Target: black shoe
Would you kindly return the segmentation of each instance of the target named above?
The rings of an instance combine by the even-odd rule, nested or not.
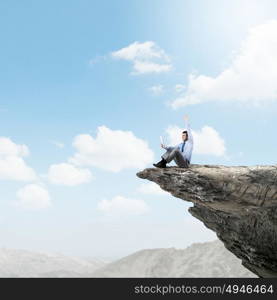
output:
[[[159,168],[166,168],[166,163],[167,163],[165,159],[161,158],[163,159],[159,162],[155,164],[152,165],[156,167]]]

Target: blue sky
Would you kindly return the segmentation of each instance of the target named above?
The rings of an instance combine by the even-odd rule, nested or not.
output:
[[[183,128],[183,114],[189,114],[191,126],[195,134],[197,144],[192,156],[192,163],[236,165],[275,164],[276,141],[275,137],[277,84],[275,67],[277,59],[274,40],[277,35],[276,23],[277,15],[275,1],[162,1],[0,1],[1,48],[0,53],[0,117],[1,135],[0,145],[1,231],[2,241],[0,246],[62,252],[70,255],[121,256],[143,248],[166,247],[184,247],[192,243],[215,239],[215,235],[187,213],[189,204],[167,195],[162,195],[159,190],[140,185],[147,183],[135,177],[136,172],[160,159],[159,135],[164,135],[168,142],[174,142],[179,129]],[[20,161],[24,163],[22,176],[18,178],[17,164],[8,168],[8,161]],[[82,134],[86,135],[77,144],[73,145],[74,140]],[[71,177],[64,181],[59,177],[70,173]],[[33,178],[26,170],[27,166],[34,171]],[[25,153],[21,145],[28,147],[29,154]],[[98,149],[87,155],[93,145]],[[103,129],[102,140],[99,133],[99,127]],[[176,85],[182,87],[182,91],[176,91]],[[51,174],[48,169],[56,165]]]

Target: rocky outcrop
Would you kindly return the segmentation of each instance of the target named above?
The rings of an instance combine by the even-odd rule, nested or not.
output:
[[[169,192],[174,196],[194,203],[193,207],[189,208],[189,212],[195,217],[202,221],[208,228],[216,232],[219,239],[224,243],[225,247],[242,260],[242,264],[251,271],[261,277],[277,277],[277,166],[253,166],[249,167],[243,166],[199,165],[192,165],[187,169],[183,168],[171,167],[163,169],[149,168],[137,173],[137,176],[143,179],[147,179],[156,183],[163,189]]]

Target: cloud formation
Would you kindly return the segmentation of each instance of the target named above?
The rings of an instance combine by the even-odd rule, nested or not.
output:
[[[90,170],[86,169],[79,168],[68,163],[62,163],[58,164],[54,164],[49,167],[48,174],[48,178],[51,184],[61,185],[74,186],[89,182],[91,181],[92,177]]]
[[[201,130],[197,131],[192,131],[193,136],[194,140],[194,148],[193,153],[203,155],[225,156],[226,152],[225,141],[215,129],[209,126],[204,126]],[[169,145],[178,145],[181,141],[181,133],[183,129],[177,126],[169,126],[166,130],[169,140]]]
[[[13,142],[10,138],[4,137],[0,137],[0,180],[4,180],[27,181],[31,181],[36,180],[37,176],[35,172],[32,168],[27,165],[23,158],[29,155],[29,151],[27,145],[20,145]]]
[[[229,66],[217,76],[213,77],[203,75],[189,74],[187,88],[184,94],[171,102],[171,106],[176,109],[180,107],[213,101],[238,101],[257,105],[258,104],[269,102],[277,100],[277,21],[273,20],[261,25],[256,26],[250,30],[247,37],[243,42],[240,48],[233,57]]]
[[[47,190],[43,187],[39,185],[35,184],[29,184],[23,187],[24,188],[19,189],[16,195],[18,199],[16,203],[16,205],[25,209],[34,210],[39,210],[44,209],[50,206],[51,206],[51,202],[49,194]]]
[[[152,41],[148,41],[141,43],[136,41],[128,46],[118,50],[111,53],[111,56],[116,59],[120,59],[125,60],[132,62],[133,66],[133,71],[131,74],[135,75],[135,74],[158,73],[171,71],[172,67],[169,56],[165,52],[165,51],[158,46]]]
[[[148,146],[147,142],[138,138],[130,131],[112,130],[105,126],[99,126],[97,132],[97,134],[95,138],[88,134],[80,134],[74,138],[73,145],[77,152],[69,160],[69,162],[77,166],[94,166],[108,171],[117,172],[129,168],[135,168],[140,169],[145,167],[145,166],[153,161],[154,155]]]
[[[104,199],[99,202],[97,208],[101,211],[109,215],[114,215],[118,216],[123,215],[139,215],[147,213],[150,210],[147,204],[142,200],[138,199],[134,199],[128,198],[118,195],[109,200]]]

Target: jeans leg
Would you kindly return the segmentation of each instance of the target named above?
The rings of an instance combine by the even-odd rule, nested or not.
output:
[[[188,160],[183,158],[184,157],[177,157],[177,155],[174,159],[174,160],[178,167],[184,168],[188,168],[190,163],[189,162]]]
[[[174,153],[174,160],[178,167],[184,168],[188,168],[189,167],[189,163],[187,159],[183,156],[179,149],[177,149]]]
[[[173,147],[168,147],[167,151],[161,156],[164,160],[165,159],[168,163],[169,162],[168,159],[168,158],[171,153],[175,148]]]
[[[171,148],[173,149],[168,149],[166,153],[162,156],[168,163],[172,161],[175,157],[178,154],[176,153],[180,153],[181,156],[180,150],[177,148]]]

